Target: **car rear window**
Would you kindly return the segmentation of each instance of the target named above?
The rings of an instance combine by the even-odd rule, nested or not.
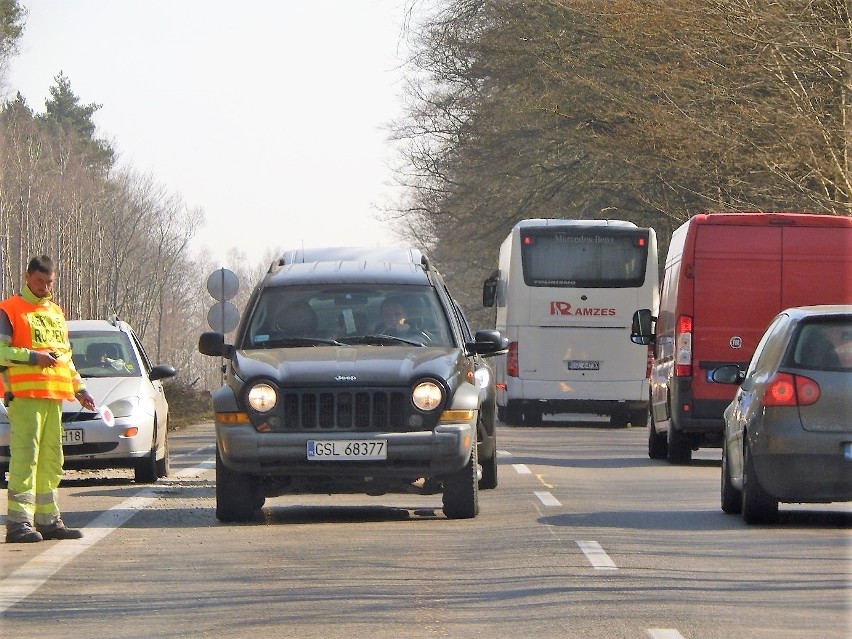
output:
[[[802,325],[797,333],[792,351],[793,364],[798,367],[820,370],[852,370],[852,320],[843,318],[828,321],[810,322]]]

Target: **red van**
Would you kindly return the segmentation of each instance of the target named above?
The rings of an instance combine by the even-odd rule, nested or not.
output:
[[[635,313],[631,338],[636,344],[655,344],[650,386],[649,457],[677,464],[690,464],[693,450],[708,446],[720,446],[723,426],[722,413],[734,396],[732,386],[715,383],[709,378],[713,368],[734,363],[745,369],[763,332],[773,317],[785,308],[804,305],[852,303],[852,218],[844,216],[788,213],[719,213],[695,215],[673,232],[665,265],[658,316],[654,318],[649,308]]]

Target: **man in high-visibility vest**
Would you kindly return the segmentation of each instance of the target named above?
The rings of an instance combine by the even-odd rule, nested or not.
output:
[[[22,292],[0,302],[0,365],[4,366],[3,381],[7,411],[11,427],[8,481],[8,510],[6,522],[6,543],[38,542],[47,539],[80,539],[82,531],[67,528],[61,518],[57,500],[57,493],[63,470],[61,409],[63,400],[77,399],[84,408],[95,411],[95,403],[74,367],[64,312],[50,299],[55,277],[55,267],[50,257],[44,255],[30,259]]]

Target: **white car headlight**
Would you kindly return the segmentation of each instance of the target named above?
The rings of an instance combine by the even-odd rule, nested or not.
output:
[[[412,402],[418,409],[426,412],[434,410],[441,405],[443,398],[443,392],[440,386],[434,382],[426,381],[418,384],[412,391]]]
[[[248,402],[252,409],[258,412],[264,413],[273,409],[277,402],[277,394],[274,388],[270,385],[266,383],[258,383],[249,390],[247,397]]]

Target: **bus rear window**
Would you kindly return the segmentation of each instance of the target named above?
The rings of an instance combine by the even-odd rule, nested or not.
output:
[[[615,288],[640,287],[644,284],[649,241],[647,232],[615,233],[534,233],[521,235],[521,255],[525,285],[535,287],[582,287]]]

